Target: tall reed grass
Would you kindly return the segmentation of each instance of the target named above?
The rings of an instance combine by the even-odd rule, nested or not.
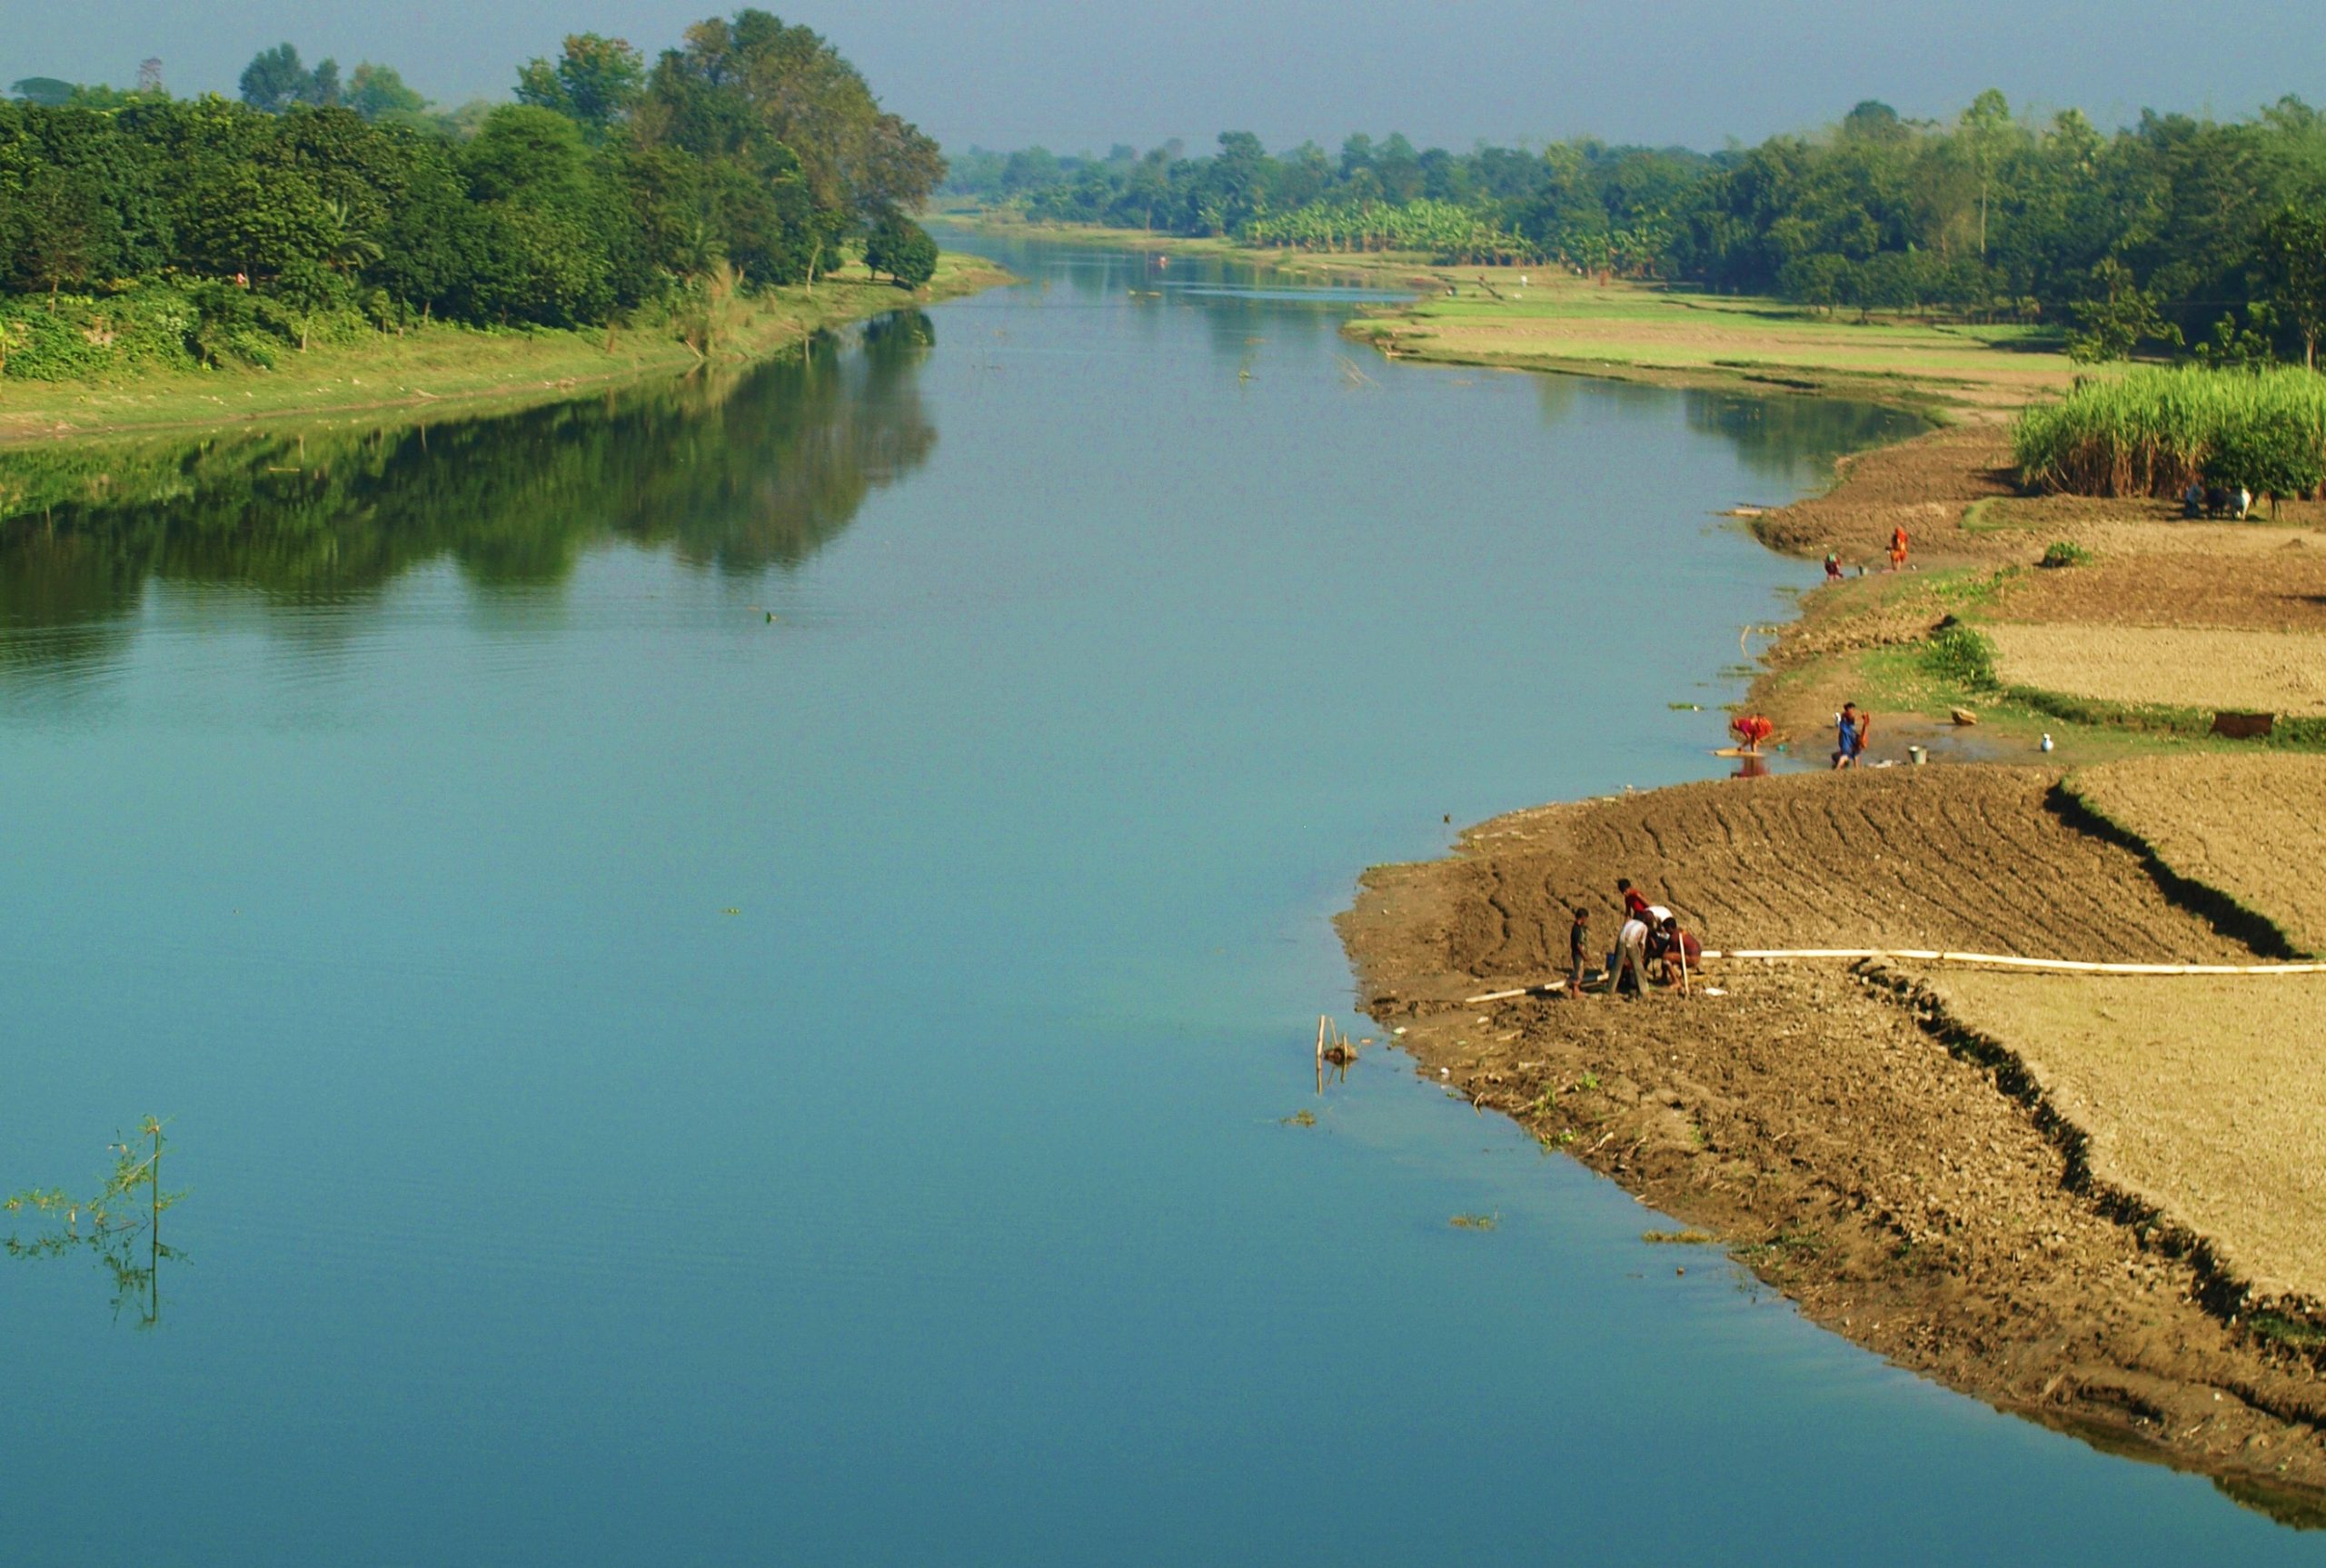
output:
[[[2086,382],[2060,402],[2027,409],[2013,425],[2013,448],[2023,483],[2032,489],[2101,496],[2174,496],[2194,481],[2290,496],[2309,494],[2326,481],[2326,377],[2295,367],[2261,372],[2141,368],[2118,378]]]

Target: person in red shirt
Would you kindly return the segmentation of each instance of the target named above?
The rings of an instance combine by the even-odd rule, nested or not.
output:
[[[1616,885],[1625,905],[1627,918],[1635,918],[1645,919],[1649,907],[1648,901],[1634,887],[1629,878],[1618,877]]]

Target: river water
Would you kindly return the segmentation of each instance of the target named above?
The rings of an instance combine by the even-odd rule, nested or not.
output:
[[[1376,1050],[1320,1100],[1310,1060],[1320,1010],[1363,1027],[1328,921],[1367,862],[1436,853],[1456,824],[1537,800],[1705,776],[1745,625],[1777,619],[1813,569],[1764,553],[1715,512],[1794,496],[1894,422],[1875,410],[1383,364],[1335,335],[1357,294],[1264,287],[1222,265],[980,240],[1030,283],[891,320],[733,380],[476,421],[19,453],[0,463],[0,789],[10,820],[0,1186],[94,1186],[136,1116],[169,1116],[170,1246],[152,1282],[85,1255],[0,1262],[10,1563],[1312,1563],[2290,1559],[2310,1545],[2192,1478],[2116,1459],[1938,1389],[1816,1330],[1714,1255],[1642,1245],[1656,1216]]]

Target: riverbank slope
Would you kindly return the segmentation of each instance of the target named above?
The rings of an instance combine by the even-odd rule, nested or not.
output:
[[[287,353],[280,368],[153,374],[97,383],[0,381],[0,446],[90,436],[218,426],[397,408],[425,407],[472,412],[552,401],[582,390],[764,358],[823,330],[897,310],[955,298],[1013,281],[1008,273],[979,257],[947,252],[929,286],[909,293],[852,264],[810,286],[782,287],[731,299],[711,316],[710,340],[700,351],[671,325],[489,332],[440,323],[400,335],[377,334],[352,346],[316,344],[304,353]]]
[[[2104,980],[1865,963],[1712,964],[1696,997],[1467,999],[1542,981],[1562,970],[1568,908],[1588,906],[1603,946],[1614,930],[1613,877],[1626,872],[1714,946],[1934,948],[2105,960],[2254,962],[2251,928],[2188,897],[2186,882],[2127,833],[2095,830],[2058,769],[1977,766],[1722,780],[1517,812],[1466,831],[1452,859],[1370,870],[1340,925],[1365,1007],[1430,1075],[1710,1236],[1816,1322],[1952,1387],[2114,1448],[2212,1474],[2239,1497],[2306,1523],[2326,1521],[2326,1386],[2320,1383],[2326,1192],[2314,1179],[2326,1139],[2279,1112],[2326,1092],[2326,1073],[2302,1054],[2240,1047],[2310,1039],[2326,1020],[2326,978]],[[2162,1018],[2175,1045],[2169,1058],[2131,1026]],[[2176,801],[2231,781],[2182,779]]]

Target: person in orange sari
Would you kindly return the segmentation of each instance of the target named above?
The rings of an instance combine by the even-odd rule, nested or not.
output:
[[[1894,526],[1890,544],[1891,571],[1904,570],[1908,556],[1908,535],[1902,523]]]

